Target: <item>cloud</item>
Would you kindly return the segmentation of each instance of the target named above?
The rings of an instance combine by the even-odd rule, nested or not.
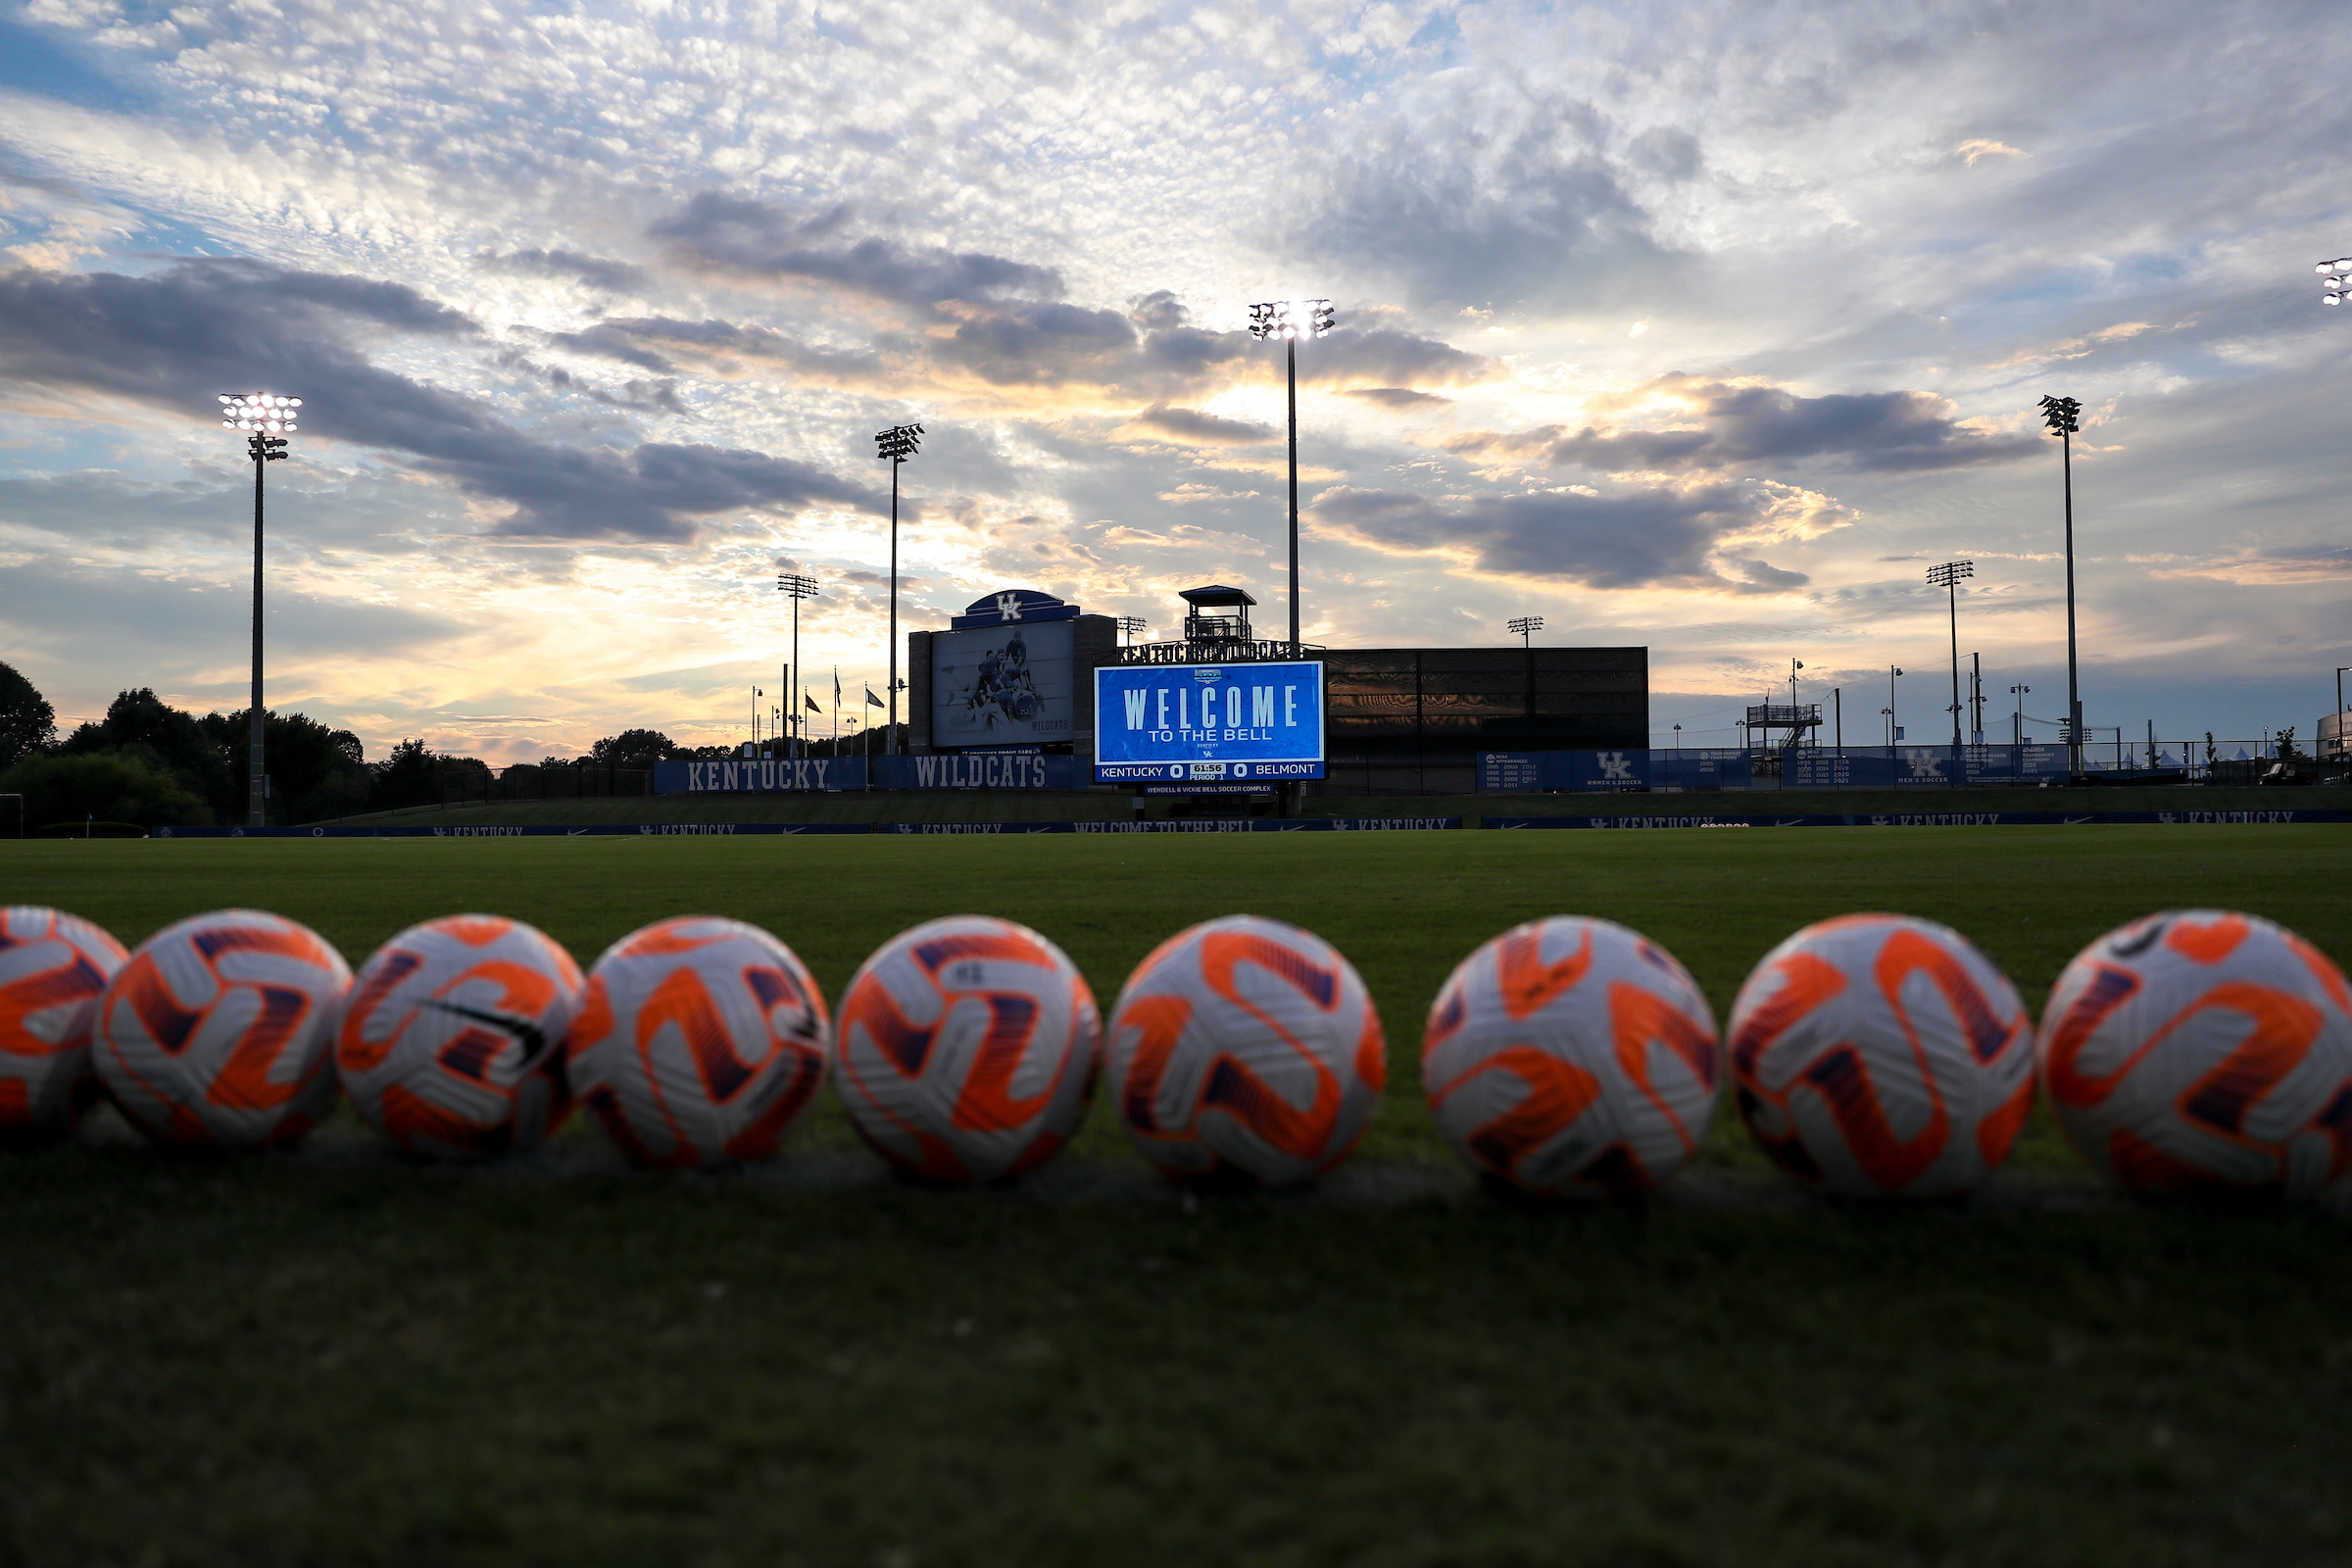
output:
[[[1609,119],[1591,102],[1538,89],[1506,107],[1480,100],[1475,82],[1438,86],[1415,114],[1396,113],[1354,127],[1348,149],[1335,158],[1327,190],[1298,225],[1295,241],[1312,254],[1378,269],[1398,281],[1415,302],[1431,307],[1552,305],[1612,299],[1638,279],[1653,282],[1678,260],[1653,234],[1653,219],[1606,152]],[[1699,156],[1688,136],[1673,132],[1641,148],[1641,161],[1679,179],[1695,172]],[[1432,143],[1424,128],[1432,118],[1479,129]]]
[[[879,503],[867,490],[813,466],[748,450],[657,443],[628,449],[567,447],[534,437],[498,416],[485,404],[381,369],[358,346],[359,328],[379,327],[445,337],[472,334],[472,320],[400,284],[239,264],[182,263],[152,278],[20,270],[0,275],[0,379],[107,392],[178,413],[200,414],[219,390],[238,386],[285,390],[305,397],[305,433],[402,455],[410,468],[453,481],[471,495],[514,507],[491,531],[515,537],[677,540],[694,536],[698,518],[740,508],[787,510],[820,504],[873,511]]]
[[[1189,444],[1211,445],[1246,445],[1262,443],[1280,437],[1283,432],[1274,426],[1226,418],[1196,410],[1155,404],[1133,417],[1124,429],[1140,427],[1144,431]]]
[[[1946,401],[1926,392],[1911,391],[1804,397],[1767,384],[1713,381],[1675,373],[1646,384],[1628,403],[1662,394],[1686,404],[1696,427],[1603,431],[1591,425],[1572,431],[1555,425],[1505,435],[1483,431],[1454,438],[1447,447],[1466,456],[1529,460],[1554,466],[1578,466],[1603,472],[1702,471],[1821,460],[1851,472],[1913,473],[2014,461],[2039,451],[2040,441],[2032,434],[1990,431],[1952,417]]]
[[[1671,585],[1730,592],[1788,591],[1808,581],[1802,574],[1776,570],[1752,555],[1713,559],[1726,546],[1812,537],[1850,520],[1852,514],[1826,498],[1785,486],[1718,482],[1688,486],[1653,486],[1603,495],[1577,488],[1442,501],[1406,492],[1339,486],[1321,493],[1310,510],[1316,523],[1385,552],[1447,554],[1470,570],[1500,576],[1571,581],[1590,588],[1614,589]]]
[[[684,368],[712,378],[735,379],[777,368],[792,371],[797,378],[849,388],[884,388],[889,368],[877,352],[828,350],[773,328],[713,318],[695,321],[656,317],[607,319],[573,332],[548,334],[548,342],[580,354],[604,357],[667,372]]]
[[[1442,405],[1450,404],[1453,400],[1439,395],[1402,387],[1371,387],[1348,389],[1342,395],[1353,397],[1391,408],[1403,408],[1434,404]]]
[[[951,301],[1054,300],[1063,293],[1058,271],[977,252],[954,252],[942,247],[911,247],[878,235],[848,237],[857,213],[843,204],[803,221],[781,207],[714,191],[694,195],[680,213],[652,226],[649,236],[667,242],[666,260],[686,270],[723,273],[740,278],[785,280],[827,285],[888,301],[922,306]]]
[[[643,293],[649,286],[649,275],[643,267],[562,249],[529,249],[502,255],[485,252],[476,258],[476,264],[485,270],[536,277],[577,281],[610,292]]]
[[[1971,138],[1958,144],[1954,152],[1961,156],[1967,166],[1973,167],[1983,158],[1997,156],[2018,159],[2031,159],[2032,154],[1997,140],[1983,138]]]

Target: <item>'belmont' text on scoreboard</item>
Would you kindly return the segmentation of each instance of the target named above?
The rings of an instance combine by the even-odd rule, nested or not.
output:
[[[1096,779],[1101,782],[1247,782],[1321,778],[1325,772],[1323,664],[1320,661],[1215,665],[1097,666],[1096,671]]]

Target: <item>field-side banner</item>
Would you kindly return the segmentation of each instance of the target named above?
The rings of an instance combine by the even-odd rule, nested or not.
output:
[[[757,759],[707,760],[665,760],[655,763],[655,792],[660,795],[755,792],[765,793],[828,792],[864,789],[867,785],[867,759],[853,756],[845,758]]]
[[[165,826],[155,829],[155,838],[463,838],[822,835],[869,833],[865,822],[759,823],[751,822],[672,822],[653,823],[543,824],[379,824],[274,827],[218,826]]]
[[[1633,788],[1710,788],[1744,789],[1750,786],[1751,753],[1743,749],[1690,749],[1678,750],[1564,751],[1481,754],[1476,787],[1483,792],[1603,792]]]
[[[1309,662],[1096,667],[1095,778],[1098,782],[1247,784],[1324,777],[1325,767],[1323,662]]]

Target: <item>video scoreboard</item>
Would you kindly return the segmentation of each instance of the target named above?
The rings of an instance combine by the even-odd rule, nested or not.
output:
[[[1251,786],[1325,777],[1324,663],[1318,661],[1210,665],[1098,666],[1095,671],[1096,781],[1155,785]]]

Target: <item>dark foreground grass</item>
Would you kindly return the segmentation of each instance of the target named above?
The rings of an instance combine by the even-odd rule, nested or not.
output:
[[[650,1179],[560,1155],[463,1172],[338,1154],[188,1161],[99,1144],[0,1158],[0,1563],[1417,1564],[2342,1562],[2352,1367],[2352,1237],[2317,1216],[2141,1210],[2105,1200],[2044,1130],[2024,1156],[2035,1201],[1895,1213],[1787,1201],[1719,1125],[1706,1181],[1647,1211],[1536,1212],[1457,1194],[1377,1203],[1311,1197],[1182,1204],[1143,1184],[956,1196],[750,1175]],[[1106,999],[1149,946],[1190,920],[1246,907],[1318,928],[1361,966],[1390,1024],[1396,1072],[1365,1162],[1409,1171],[1439,1160],[1410,1062],[1426,1000],[1463,950],[1518,918],[1569,908],[1624,918],[1670,945],[1724,1009],[1749,963],[1798,923],[1865,906],[1945,918],[1980,941],[2034,1000],[2083,940],[2152,907],[2212,902],[2279,917],[2342,959],[2352,948],[2352,835],[2338,829],[2084,829],[1127,840],[421,841],[51,844],[0,852],[0,898],[74,907],[133,942],[177,914],[242,902],[306,919],[357,959],[410,920],[470,906],[529,917],[587,958],[644,919],[692,908],[759,920],[800,948],[832,993],[872,945],[921,916],[969,908],[1029,920],[1068,948]],[[1100,1112],[1075,1159],[1133,1168]]]

